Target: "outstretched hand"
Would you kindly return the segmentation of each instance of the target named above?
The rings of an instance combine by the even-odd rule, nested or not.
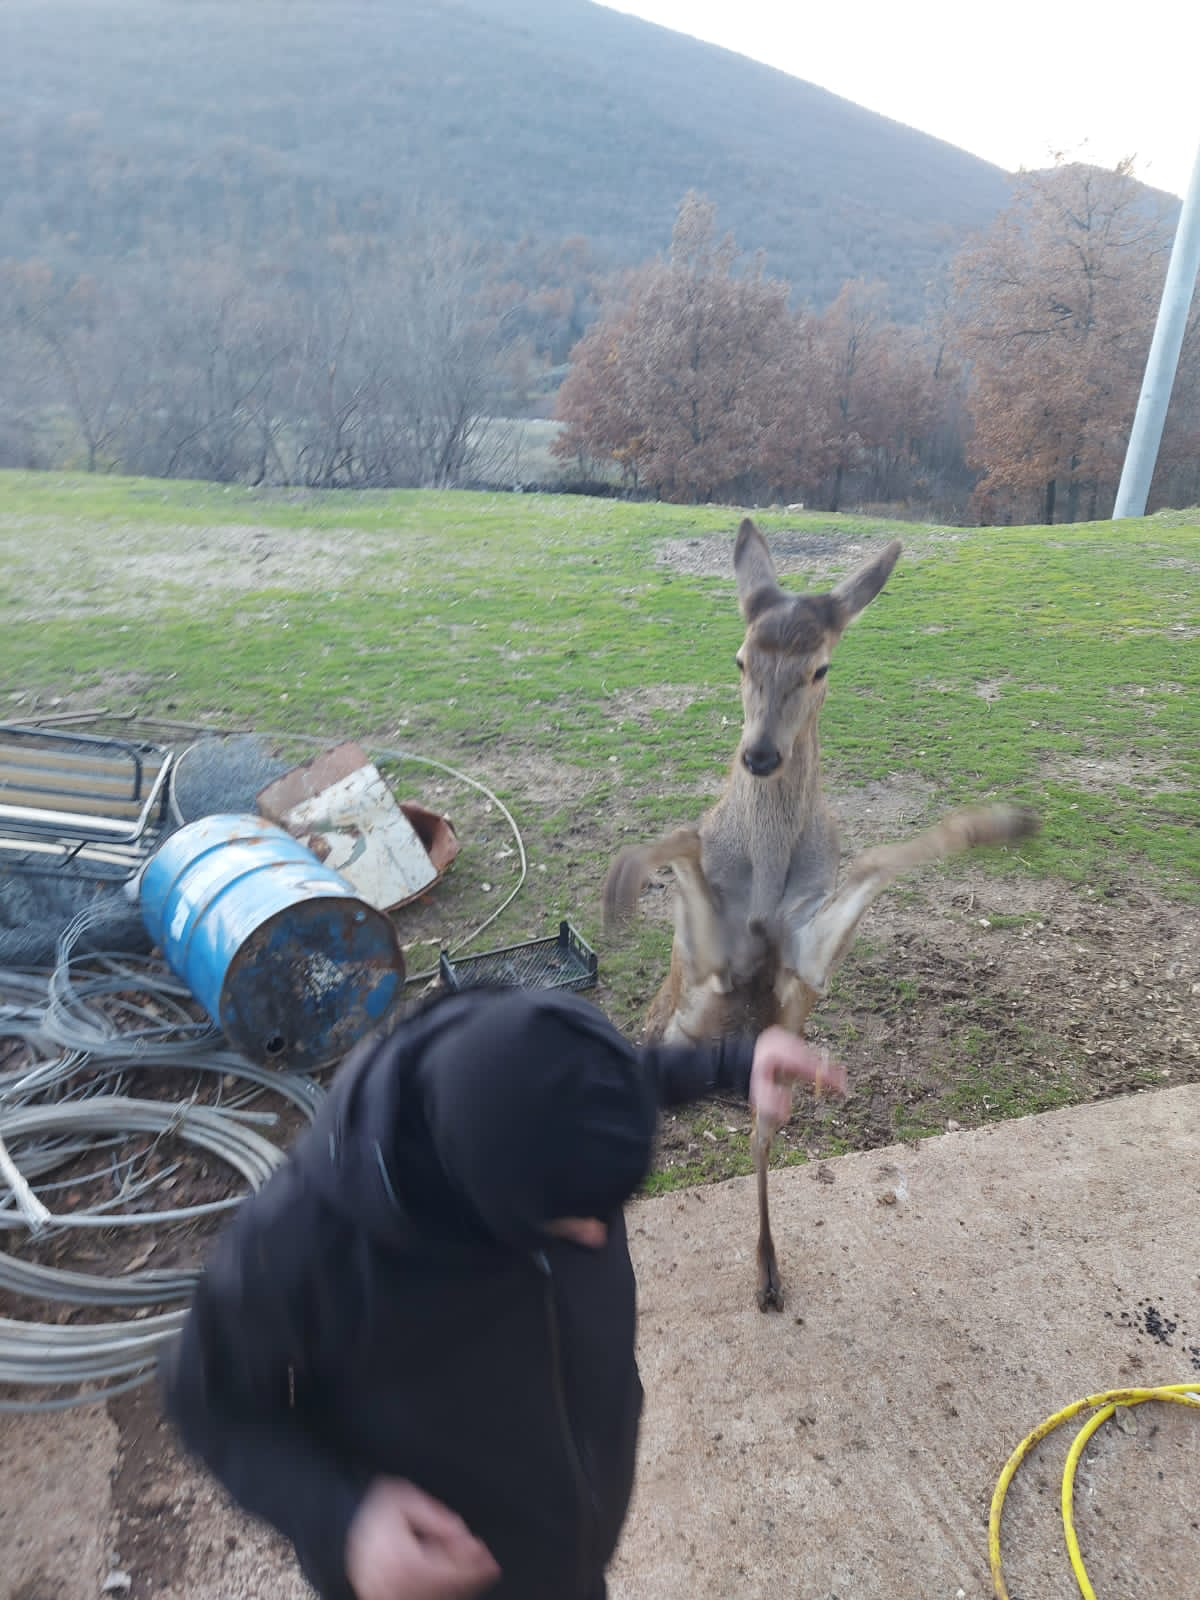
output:
[[[750,1077],[749,1100],[756,1112],[776,1127],[784,1125],[791,1113],[793,1087],[803,1081],[812,1085],[817,1095],[827,1092],[842,1095],[846,1092],[847,1078],[844,1066],[829,1059],[798,1036],[779,1026],[773,1026],[763,1031],[756,1040]]]
[[[501,1572],[488,1549],[450,1509],[404,1480],[383,1477],[373,1480],[349,1528],[346,1544],[346,1573],[357,1600],[469,1600],[494,1584]]]

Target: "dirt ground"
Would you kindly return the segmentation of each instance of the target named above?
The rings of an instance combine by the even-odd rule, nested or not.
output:
[[[1200,908],[1116,877],[1099,887],[1078,889],[1058,881],[992,872],[958,859],[898,883],[870,909],[825,1001],[813,1013],[807,1033],[847,1064],[852,1092],[845,1103],[814,1111],[801,1107],[780,1141],[780,1150],[811,1157],[873,1148],[893,1141],[1170,1084],[1200,1081]],[[847,856],[934,819],[929,786],[899,774],[888,781],[829,792]],[[746,1108],[723,1102],[717,1119],[682,1113],[664,1122],[661,1164],[711,1168],[725,1145],[737,1140],[750,1124]],[[643,897],[641,914],[669,921],[671,888],[665,875]]]
[[[828,999],[811,1019],[808,1034],[847,1064],[852,1091],[844,1105],[796,1115],[784,1142],[811,1155],[889,1144],[895,1137],[955,1129],[1060,1104],[1110,1097],[1139,1089],[1200,1080],[1200,919],[1194,909],[1136,887],[1109,895],[1081,894],[1061,885],[993,877],[967,868],[956,871],[946,890],[923,885],[903,898],[885,897],[872,909]],[[687,1115],[669,1121],[663,1138],[662,1160],[695,1160],[700,1148]],[[749,1125],[743,1107],[722,1105],[729,1129]]]

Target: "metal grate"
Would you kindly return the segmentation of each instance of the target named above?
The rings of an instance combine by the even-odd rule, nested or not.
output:
[[[439,957],[439,971],[443,986],[452,991],[487,985],[514,986],[528,988],[565,988],[580,990],[595,986],[598,973],[598,958],[568,921],[560,922],[558,936],[528,942],[452,961],[443,950]]]
[[[168,787],[173,759],[171,750],[147,743],[17,725],[0,725],[0,864],[29,873],[75,869],[93,878],[128,878],[157,842],[166,820]]]

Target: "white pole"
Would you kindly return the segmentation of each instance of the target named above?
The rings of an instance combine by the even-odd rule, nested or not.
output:
[[[1184,197],[1157,319],[1113,512],[1113,519],[1144,516],[1200,261],[1200,154],[1199,150],[1188,190]]]

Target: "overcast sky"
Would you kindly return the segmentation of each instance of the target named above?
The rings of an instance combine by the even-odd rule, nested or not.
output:
[[[1157,187],[1181,194],[1186,187],[1200,140],[1200,7],[1192,0],[1124,0],[1009,0],[1002,6],[931,0],[836,0],[806,5],[803,0],[601,0],[611,6],[761,60],[1007,168],[1044,166],[1057,149],[1109,167],[1126,155],[1136,156],[1138,176]]]

